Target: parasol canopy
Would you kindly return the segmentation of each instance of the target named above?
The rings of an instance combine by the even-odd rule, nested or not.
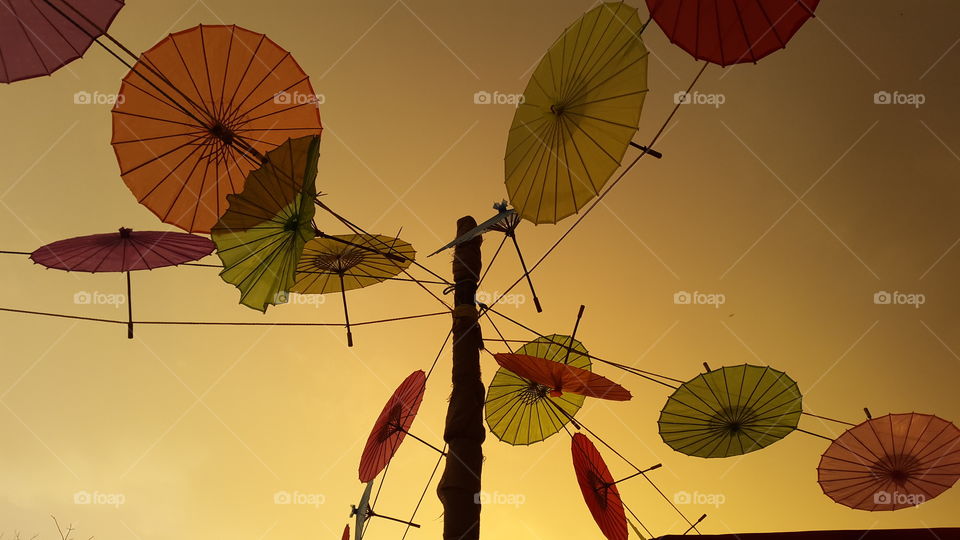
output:
[[[521,217],[536,224],[555,223],[576,212],[597,196],[610,177],[620,166],[620,162],[637,130],[647,88],[647,50],[640,37],[643,22],[636,10],[625,3],[603,3],[587,12],[559,37],[534,70],[510,128],[505,155],[505,182],[510,202]]]
[[[423,398],[425,390],[426,378],[424,371],[418,370],[409,375],[400,385],[386,403],[369,436],[361,457],[359,468],[359,478],[361,482],[370,482],[382,471],[393,457],[415,418]]]
[[[661,438],[676,451],[693,456],[708,458],[730,457],[756,451],[781,439],[796,429],[802,410],[802,397],[796,383],[784,373],[772,368],[744,364],[725,367],[702,374],[683,384],[668,398],[658,421]]]
[[[849,429],[838,437],[822,456],[818,469],[818,481],[824,493],[838,503],[856,509],[872,511],[891,511],[919,505],[936,497],[949,488],[960,478],[960,429],[950,422],[932,415],[910,413],[906,414],[891,414],[869,420]]]
[[[498,439],[512,445],[527,445],[542,441],[558,432],[582,407],[585,397],[574,393],[568,393],[553,398],[548,387],[520,376],[505,368],[499,368],[489,386],[485,402],[485,417],[489,429]],[[555,334],[538,338],[517,349],[517,354],[533,356],[587,370],[591,369],[591,361],[584,345],[570,336]]]
[[[595,521],[608,540],[624,540],[628,539],[626,516],[617,486],[606,464],[592,442],[583,434],[575,433],[572,438],[571,450],[576,477],[585,501]]]
[[[125,272],[173,266],[201,259],[211,254],[215,246],[208,238],[186,233],[159,231],[134,231],[128,228],[120,228],[119,232],[89,235],[57,241],[35,250],[30,256],[33,261],[46,267],[69,271],[95,272]]]
[[[160,231],[136,231],[121,227],[117,233],[103,233],[61,240],[41,247],[33,252],[29,257],[36,263],[46,267],[69,271],[126,273],[126,301],[128,314],[127,333],[128,340],[133,338],[133,323],[131,271],[146,270],[177,265],[201,259],[211,254],[215,246],[209,239],[188,233]]]
[[[0,82],[9,83],[51,74],[84,54],[94,40],[106,32],[113,20],[125,3],[120,0],[0,0]]]
[[[805,22],[813,16],[819,0],[700,0],[690,0],[679,2],[671,0],[646,0],[650,14],[670,40],[695,58],[723,66],[747,62],[755,62],[784,47]]]
[[[301,294],[325,294],[340,291],[343,303],[348,346],[353,346],[353,341],[345,292],[379,283],[396,276],[407,269],[415,259],[416,253],[412,245],[399,239],[379,235],[359,234],[324,236],[311,239],[306,245],[296,271],[296,281],[291,291]]]
[[[307,76],[290,54],[264,35],[236,26],[202,25],[173,34],[161,41],[143,55],[124,78],[113,113],[113,145],[123,180],[139,201],[162,220],[190,232],[209,232],[228,206],[227,195],[241,191],[247,174],[261,165],[262,156],[291,138],[321,134],[317,97]]]
[[[315,237],[306,244],[297,268],[295,285],[290,291],[302,294],[325,294],[358,289],[382,282],[398,275],[414,262],[416,253],[412,245],[399,239],[380,235],[350,234],[325,237]]]
[[[296,139],[292,139],[268,153],[262,166],[249,174],[242,192],[228,197],[229,208],[210,233],[224,267],[220,274],[223,280],[236,286],[241,291],[240,304],[265,312],[268,305],[286,302],[287,294],[295,283],[295,272],[305,245],[316,234],[312,222],[316,194],[315,181],[320,140],[318,136],[307,136]]]
[[[560,397],[567,392],[597,398],[618,401],[627,401],[632,397],[629,391],[613,381],[584,369],[535,356],[513,353],[496,353],[494,358],[502,367],[524,378],[535,382],[548,388],[547,396],[552,397]]]

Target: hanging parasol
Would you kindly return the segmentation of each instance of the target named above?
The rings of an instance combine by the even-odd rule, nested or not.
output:
[[[190,232],[208,232],[227,208],[227,195],[241,191],[247,174],[261,165],[262,155],[292,138],[321,134],[317,97],[306,75],[290,54],[264,35],[235,26],[199,26],[169,36],[142,55],[123,81],[113,113],[113,145],[124,181],[140,202],[163,220]]]
[[[201,259],[211,254],[215,245],[207,238],[185,233],[160,231],[134,231],[128,228],[120,228],[118,233],[96,234],[57,241],[37,249],[29,256],[33,261],[45,267],[69,271],[92,272],[122,272],[126,274],[128,318],[128,338],[133,339],[132,306],[130,272],[173,266]]]
[[[539,357],[513,353],[496,353],[494,358],[501,366],[522,377],[536,382],[548,388],[548,397],[560,397],[567,392],[585,396],[616,401],[626,401],[632,399],[630,392],[618,384],[606,378],[583,369]]]
[[[612,174],[620,167],[620,163],[637,130],[647,87],[647,51],[640,37],[643,22],[636,9],[622,3],[604,3],[588,12],[565,31],[549,50],[534,71],[511,125],[505,155],[505,182],[510,202],[522,217],[536,224],[555,223],[576,212],[597,196]]]
[[[296,271],[296,282],[290,291],[302,294],[324,294],[340,292],[342,296],[347,335],[348,347],[353,345],[345,292],[380,283],[399,274],[408,268],[415,259],[416,252],[411,245],[396,238],[377,235],[353,234],[351,235],[323,236],[312,239],[305,246]]]
[[[486,422],[490,430],[498,439],[512,445],[527,445],[542,441],[556,433],[571,420],[583,404],[585,397],[574,393],[567,393],[557,397],[551,397],[549,387],[521,377],[505,368],[499,368],[489,386],[485,403]],[[570,336],[555,334],[538,338],[520,347],[515,353],[524,355],[533,356],[587,370],[591,369],[591,359],[584,345]]]
[[[315,181],[320,140],[318,136],[308,136],[290,140],[268,153],[262,166],[249,174],[241,193],[228,196],[229,208],[210,233],[224,267],[220,274],[223,280],[236,286],[241,292],[240,304],[265,312],[268,305],[286,302],[287,294],[295,282],[295,272],[305,245],[316,234],[311,221],[314,215]]]
[[[836,502],[854,509],[873,511],[891,511],[919,505],[936,497],[949,488],[960,478],[960,429],[950,422],[932,415],[911,413],[907,414],[891,414],[869,420],[849,429],[837,438],[822,456],[818,469],[818,481],[824,493]]]
[[[683,384],[668,398],[658,421],[661,439],[676,451],[693,456],[709,458],[730,457],[759,450],[785,437],[796,428],[802,413],[802,397],[796,383],[784,373],[772,368],[744,364],[736,366],[725,367],[702,374]]]
[[[382,471],[393,457],[408,431],[416,416],[424,395],[426,380],[425,374],[421,369],[410,374],[400,385],[386,403],[369,436],[359,464],[359,478],[361,482],[370,482]]]
[[[595,521],[608,540],[624,540],[628,538],[626,517],[623,504],[616,484],[607,466],[592,442],[583,434],[575,433],[572,438],[571,450],[576,477],[585,501]]]
[[[347,524],[344,530],[342,535],[341,540],[349,540],[350,538],[350,529],[349,524]]]
[[[646,0],[650,14],[670,40],[695,58],[723,66],[747,62],[755,62],[784,47],[805,22],[813,16],[819,0],[704,0],[691,0],[680,2],[669,0]]]
[[[81,57],[95,40],[107,31],[113,20],[124,4],[123,0],[0,0],[0,82],[9,83],[51,74],[71,62]]]

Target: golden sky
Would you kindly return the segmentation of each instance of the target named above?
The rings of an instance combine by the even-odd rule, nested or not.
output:
[[[768,363],[797,379],[810,412],[859,422],[865,405],[875,414],[916,411],[960,421],[956,384],[960,378],[959,249],[960,108],[956,103],[960,4],[943,0],[825,2],[786,48],[754,65],[707,69],[695,90],[723,96],[723,105],[685,105],[657,146],[665,159],[644,159],[533,276],[546,312],[537,315],[527,295],[502,309],[543,333],[569,332],[579,304],[588,306],[577,336],[596,355],[687,380],[708,364]],[[0,530],[51,533],[50,515],[75,524],[81,537],[125,539],[248,539],[337,538],[361,489],[356,464],[373,421],[395,386],[413,370],[429,367],[450,325],[447,317],[355,328],[356,347],[347,349],[341,328],[139,326],[135,340],[126,340],[121,326],[0,313],[3,359],[0,365],[0,479]],[[522,93],[530,70],[564,28],[594,4],[588,1],[446,2],[435,0],[299,1],[133,0],[120,12],[110,32],[134,51],[144,50],[169,33],[199,24],[236,24],[266,34],[293,53],[325,100],[318,186],[329,204],[372,232],[403,235],[432,270],[448,275],[451,255],[425,256],[453,237],[459,216],[487,217],[504,194],[502,158],[513,107],[474,104],[476,91]],[[114,94],[127,69],[97,47],[50,77],[20,82],[0,88],[4,164],[0,178],[0,249],[28,251],[58,239],[118,229],[169,229],[136,201],[122,182],[110,143],[110,105],[74,104],[75,92]],[[700,530],[714,533],[809,529],[955,526],[960,492],[953,490],[918,508],[882,514],[850,510],[821,494],[815,468],[828,442],[800,433],[741,459],[707,460],[679,455],[659,440],[656,421],[669,389],[598,366],[633,392],[630,403],[587,403],[578,417],[638,464],[664,463],[652,477],[670,498],[685,492],[722,505],[681,505],[687,516],[709,515]],[[523,503],[486,505],[482,528],[486,538],[599,538],[572,474],[568,436],[561,434],[531,447],[510,447],[488,436],[483,489]],[[340,299],[271,308],[265,317],[237,304],[238,293],[211,269],[183,267],[134,274],[134,316],[150,320],[340,321]],[[123,307],[73,304],[77,292],[123,294],[123,276],[46,271],[23,257],[3,256],[0,306],[113,318],[126,317]],[[651,53],[648,95],[637,140],[643,144],[656,131],[700,66],[652,25],[643,34]],[[392,464],[377,510],[407,517],[437,458],[431,450],[408,439]],[[412,284],[392,282],[350,293],[351,314],[357,321],[436,311],[437,303]],[[684,532],[678,517],[645,482],[623,484],[623,497],[656,534]],[[447,350],[431,380],[413,433],[440,445],[450,366]],[[523,225],[518,233],[528,258],[535,260],[569,225]],[[442,527],[441,508],[430,487],[411,538],[437,538]],[[520,274],[517,260],[504,252],[482,287],[490,295],[504,290]],[[673,303],[678,290],[724,294],[721,308]],[[919,306],[874,304],[878,291],[924,294]],[[874,104],[874,94],[923,94],[923,105]],[[368,538],[397,538],[403,527],[377,521]],[[299,493],[317,504],[274,504],[277,492]],[[804,418],[804,429],[835,436],[835,427]],[[627,465],[604,453],[616,477],[632,472]],[[497,323],[513,339],[533,337],[518,327]],[[105,504],[75,504],[79,492]],[[483,248],[489,258],[499,240],[491,235]],[[321,229],[347,233],[321,216]],[[497,365],[483,356],[486,382]]]

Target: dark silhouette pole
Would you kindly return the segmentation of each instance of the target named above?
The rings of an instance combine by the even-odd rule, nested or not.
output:
[[[484,388],[480,370],[480,352],[482,341],[475,298],[482,266],[481,253],[482,235],[455,247],[453,266],[454,285],[452,390],[447,412],[444,439],[448,446],[445,468],[437,489],[437,494],[444,508],[444,540],[478,540],[480,535],[480,500],[482,461],[482,444],[485,438],[485,429],[483,423]],[[457,221],[457,237],[478,226],[475,219],[467,215]]]

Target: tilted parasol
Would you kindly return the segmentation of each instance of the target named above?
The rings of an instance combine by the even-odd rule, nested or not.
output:
[[[268,153],[262,166],[249,174],[242,192],[228,196],[229,208],[210,233],[224,267],[220,274],[223,280],[236,286],[241,291],[240,304],[265,312],[268,305],[284,303],[295,282],[295,272],[305,245],[316,234],[312,222],[316,194],[315,181],[320,140],[318,136],[306,136],[290,140]]]
[[[647,51],[640,36],[643,23],[636,9],[625,4],[610,2],[593,8],[566,30],[548,51],[533,72],[511,125],[505,153],[505,182],[510,202],[521,217],[536,224],[555,223],[576,212],[597,196],[612,174],[620,167],[621,161],[637,130],[647,87]]]
[[[426,379],[425,374],[421,369],[410,374],[398,387],[388,400],[373,427],[363,451],[359,466],[359,478],[361,482],[370,482],[382,471],[393,457],[406,435],[416,416],[424,395]]]
[[[584,499],[595,521],[608,540],[624,540],[628,539],[626,516],[618,488],[606,464],[592,442],[583,434],[575,433],[572,438],[571,448],[574,470]]]
[[[7,83],[48,75],[82,56],[94,41],[106,32],[116,15],[124,5],[124,0],[0,0],[0,82]]]

